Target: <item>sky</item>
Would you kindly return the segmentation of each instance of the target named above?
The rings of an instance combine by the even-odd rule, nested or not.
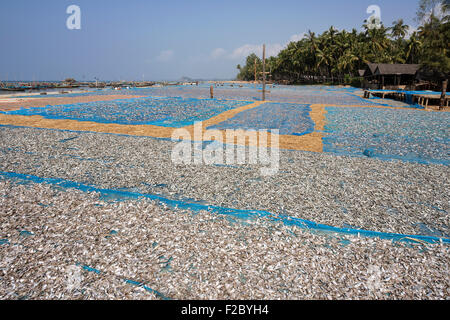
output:
[[[15,0],[0,2],[0,80],[60,80],[71,77],[80,81],[105,80],[177,80],[184,76],[197,79],[234,79],[237,73],[236,65],[245,63],[245,57],[255,51],[261,57],[263,42],[267,45],[268,55],[275,55],[291,40],[298,40],[309,30],[320,34],[332,25],[339,30],[361,29],[364,20],[370,16],[366,9],[371,5],[378,5],[381,10],[381,20],[389,27],[396,19],[403,18],[408,25],[415,26],[414,20],[419,0],[270,0],[119,0]],[[72,16],[66,12],[69,5],[77,5],[80,9],[80,29],[67,29],[67,20]]]

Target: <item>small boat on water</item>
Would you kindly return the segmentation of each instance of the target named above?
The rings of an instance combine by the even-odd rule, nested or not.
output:
[[[36,83],[4,83],[0,82],[0,90],[7,91],[18,91],[22,92],[25,91],[38,90],[45,89],[49,87],[48,84],[40,83],[34,84]]]

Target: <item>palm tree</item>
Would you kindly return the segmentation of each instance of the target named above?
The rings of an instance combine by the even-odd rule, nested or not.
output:
[[[309,43],[310,47],[312,51],[316,50],[316,40],[315,33],[310,30],[308,30],[308,35],[307,33],[306,38]]]
[[[397,40],[404,39],[408,33],[409,27],[408,25],[405,25],[403,19],[399,19],[393,23],[393,27],[389,28],[389,29],[391,32],[392,37]]]
[[[419,24],[422,23],[428,23],[440,12],[436,12],[436,9],[440,9],[444,15],[447,13],[450,8],[450,4],[448,0],[420,0],[419,4],[419,8],[416,14],[416,20]]]
[[[327,76],[330,77],[331,77],[331,71],[332,59],[331,55],[329,51],[323,51],[319,49],[317,53],[317,61],[316,68],[319,69],[322,67],[324,67],[327,71]]]
[[[444,73],[450,71],[450,56],[448,44],[450,40],[450,20],[448,16],[440,20],[432,15],[429,22],[420,27],[418,31],[407,38],[409,28],[402,19],[394,22],[392,27],[388,28],[381,24],[380,28],[369,28],[366,22],[364,26],[365,30],[359,33],[355,28],[350,32],[336,30],[333,26],[318,36],[310,30],[304,39],[296,42],[292,42],[275,57],[266,61],[274,79],[287,80],[293,83],[299,83],[305,81],[317,81],[327,77],[333,80],[337,77],[350,76],[356,74],[358,70],[364,68],[366,63],[412,63],[419,64],[431,70],[437,70]],[[250,80],[254,79],[254,66],[256,61],[259,72],[261,61],[255,54],[248,56],[245,66],[240,67],[239,77]]]
[[[347,50],[339,59],[337,63],[337,68],[341,74],[344,73],[351,73],[352,68],[353,64],[359,60],[359,58],[349,50]]]
[[[428,69],[446,73],[450,72],[450,57],[448,46],[449,41],[450,43],[450,23],[445,19],[439,20],[436,16],[431,16],[429,22],[420,27],[418,34],[422,42],[422,47],[423,49],[421,59],[421,64]]]
[[[422,43],[418,37],[418,36],[417,32],[414,32],[409,39],[407,43],[406,50],[406,59],[407,63],[411,63],[414,64],[418,62],[418,60],[422,46]]]
[[[388,63],[392,61],[392,60],[386,52],[386,49],[388,49],[391,43],[387,37],[387,30],[382,23],[380,28],[370,28],[365,24],[366,32],[365,30],[366,39],[370,55],[371,61],[377,63]]]

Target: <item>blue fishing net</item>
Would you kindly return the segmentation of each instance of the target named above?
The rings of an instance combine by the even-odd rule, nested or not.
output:
[[[388,160],[396,159],[428,164],[434,163],[450,165],[450,125],[450,113],[432,113],[419,111],[373,108],[361,108],[327,107],[327,124],[325,128],[327,135],[323,140],[324,144],[324,152],[328,152],[345,155],[353,155],[371,157]]]
[[[315,125],[310,116],[311,108],[307,105],[284,103],[265,103],[258,107],[241,112],[234,117],[216,125],[208,127],[208,129],[227,129],[258,130],[262,130],[279,129],[280,134],[289,135],[304,135],[314,131]]]
[[[189,86],[191,85],[158,86],[143,88],[131,88],[119,90],[108,89],[92,90],[88,92],[78,93],[72,93],[60,95],[51,95],[51,97],[74,97],[106,95],[134,95],[147,96],[170,97],[197,98],[210,98],[210,86],[214,86],[214,98],[223,99],[234,99],[260,101],[262,97],[262,84],[244,84],[228,83],[216,85],[212,83],[201,83],[198,85]],[[305,104],[358,105],[366,106],[375,105],[390,107],[397,106],[393,103],[382,103],[375,101],[378,99],[363,99],[358,94],[362,94],[361,89],[352,87],[324,86],[317,85],[303,86],[267,85],[267,101],[286,102]],[[401,91],[407,93],[407,102],[403,106],[408,106],[408,100],[411,104],[411,107],[418,108],[411,100],[411,95],[416,93],[429,94],[440,94],[436,92],[422,91]],[[371,90],[375,92],[383,92],[386,90]]]
[[[342,228],[325,225],[306,220],[288,216],[275,214],[270,212],[259,210],[251,210],[235,209],[211,205],[205,205],[169,199],[156,195],[109,189],[101,189],[94,186],[86,185],[64,179],[44,178],[31,175],[26,175],[17,173],[5,172],[0,172],[0,180],[5,179],[16,181],[24,180],[30,183],[37,183],[48,184],[63,189],[76,189],[85,192],[95,192],[101,195],[101,199],[112,199],[121,200],[144,199],[153,200],[172,208],[177,208],[183,210],[189,210],[194,213],[202,211],[206,211],[214,213],[220,216],[225,216],[241,220],[252,220],[262,218],[269,218],[275,222],[280,222],[287,226],[295,226],[304,229],[328,233],[329,232],[342,234],[359,235],[367,237],[374,237],[398,241],[408,241],[416,239],[430,243],[434,243],[442,241],[444,243],[450,243],[450,239],[433,236],[415,235],[406,235],[400,234],[379,232],[360,229],[353,229],[353,225]],[[92,272],[101,273],[96,269],[91,269]],[[7,239],[1,239],[5,241],[1,244],[8,244]],[[405,239],[406,236],[410,239]],[[167,262],[170,262],[170,257]]]
[[[66,119],[84,121],[91,121],[101,123],[112,123],[130,125],[153,125],[169,127],[180,127],[191,125],[196,121],[203,121],[229,110],[249,104],[249,102],[243,101],[230,101],[214,99],[170,98],[147,97],[147,98],[126,99],[122,100],[92,102],[86,103],[53,106],[49,106],[42,108],[31,108],[5,112],[5,114],[30,116],[34,115],[38,115],[48,119]]]

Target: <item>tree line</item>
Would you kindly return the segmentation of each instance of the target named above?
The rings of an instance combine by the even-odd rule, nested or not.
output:
[[[377,28],[373,28],[371,22],[366,20],[361,31],[354,29],[350,31],[343,30],[339,31],[332,26],[326,31],[318,35],[310,31],[299,41],[289,43],[277,56],[266,59],[266,70],[270,72],[269,79],[278,82],[283,81],[290,84],[311,83],[344,83],[358,85],[359,77],[358,70],[365,69],[367,63],[383,63],[420,64],[424,74],[428,74],[431,80],[437,83],[448,76],[450,72],[450,55],[449,51],[450,35],[450,21],[448,13],[449,6],[446,1],[438,0],[420,0],[417,21],[422,21],[420,26],[415,32],[401,19],[395,21],[391,27],[386,27],[381,23]],[[262,70],[262,61],[256,54],[252,53],[247,58],[244,66],[238,65],[238,80],[249,81],[255,80],[255,68],[258,79]],[[440,16],[435,11],[436,5],[440,5]]]

